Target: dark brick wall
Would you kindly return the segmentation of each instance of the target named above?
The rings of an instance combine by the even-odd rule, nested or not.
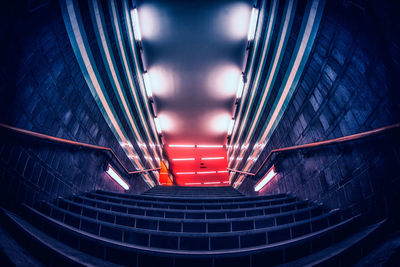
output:
[[[277,148],[320,141],[348,135],[400,122],[400,94],[398,89],[400,68],[399,64],[400,56],[399,22],[397,18],[398,4],[388,1],[363,1],[364,5],[356,6],[350,2],[328,1],[313,49],[302,77],[290,103],[278,126],[252,171],[256,170],[271,150]],[[300,154],[285,154],[280,157],[282,173],[261,193],[282,192],[296,192],[300,197],[321,201],[333,208],[359,204],[369,199],[379,191],[381,196],[394,184],[398,187],[399,176],[394,168],[400,163],[398,145],[399,134],[397,131],[394,138],[389,138],[384,142],[362,142],[346,147],[345,151],[338,149],[324,149],[304,155]],[[240,190],[249,194],[254,193],[253,187],[255,180],[248,179],[242,185]],[[375,198],[373,202],[386,202],[381,198]],[[375,207],[385,208],[385,205],[376,204]],[[380,181],[388,186],[379,186]]]
[[[111,147],[128,168],[133,168],[119,144],[110,130],[92,96],[81,73],[68,38],[57,1],[16,1],[2,7],[0,37],[1,48],[0,53],[1,66],[0,71],[0,106],[1,122],[21,128],[77,141]],[[39,143],[33,140],[11,138],[6,132],[1,132],[0,160],[1,182],[1,199],[5,200],[8,196],[14,199],[27,200],[31,203],[36,199],[68,195],[73,193],[100,188],[110,190],[121,190],[110,178],[104,176],[103,166],[106,159],[105,155],[87,151],[75,151],[68,148]],[[142,179],[135,178],[131,180],[133,192],[140,192],[148,188]],[[32,3],[38,3],[35,7]]]

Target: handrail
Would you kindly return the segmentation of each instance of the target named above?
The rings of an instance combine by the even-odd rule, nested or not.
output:
[[[115,158],[118,163],[124,170],[128,175],[140,173],[150,172],[151,171],[160,170],[161,168],[146,169],[142,170],[129,171],[111,148],[84,143],[66,139],[56,137],[48,135],[27,130],[0,123],[0,127],[23,135],[32,137],[46,141],[80,147],[96,150],[103,152],[109,152]]]
[[[238,173],[252,176],[256,176],[261,170],[267,162],[271,156],[275,153],[291,151],[303,149],[308,148],[313,148],[325,146],[330,145],[343,143],[351,141],[358,140],[374,136],[380,134],[393,129],[400,128],[400,123],[387,126],[364,132],[346,136],[338,138],[306,144],[286,147],[271,150],[267,157],[265,158],[263,162],[260,166],[255,173],[246,172],[228,168],[226,169],[229,171]]]

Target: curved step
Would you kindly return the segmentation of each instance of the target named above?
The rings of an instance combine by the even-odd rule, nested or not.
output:
[[[259,228],[259,225],[267,225],[276,226],[294,222],[298,222],[312,218],[323,214],[323,206],[312,206],[301,209],[278,213],[258,216],[223,219],[198,219],[176,218],[170,218],[154,217],[138,215],[130,215],[125,213],[109,211],[71,203],[66,208],[64,205],[58,206],[48,203],[43,203],[42,209],[46,214],[50,214],[56,207],[64,211],[68,211],[87,218],[92,218],[104,222],[110,222],[119,225],[135,227],[140,222],[146,222],[150,225],[156,225],[155,229],[162,231],[183,232],[185,227],[189,227],[192,225],[202,225],[206,232],[222,232],[239,231],[241,228],[246,229],[254,229]],[[218,228],[217,230],[210,230],[210,229]]]
[[[16,215],[2,208],[1,211],[3,215],[17,230],[20,234],[24,235],[24,237],[30,244],[31,248],[30,252],[38,254],[37,256],[46,261],[45,265],[65,266],[69,265],[78,266],[116,266],[114,267],[120,266],[113,263],[104,261],[75,249],[70,247],[47,235]]]
[[[309,202],[307,201],[299,201],[295,199],[288,201],[285,203],[273,205],[269,205],[269,203],[261,203],[255,207],[232,208],[224,207],[224,209],[220,206],[209,206],[208,209],[186,209],[183,207],[178,208],[174,205],[170,205],[166,207],[162,208],[157,205],[145,206],[135,206],[124,204],[89,198],[81,196],[74,196],[70,201],[78,203],[97,207],[102,209],[118,211],[126,213],[135,214],[145,214],[145,211],[162,212],[187,213],[185,214],[192,213],[190,214],[197,213],[217,214],[226,213],[251,212],[255,212],[260,210],[264,210],[266,215],[267,214],[291,210],[294,206],[294,209],[299,209],[308,206]],[[229,217],[228,215],[223,218]]]
[[[345,239],[329,247],[311,255],[307,257],[281,265],[281,267],[311,266],[347,266],[351,263],[346,262],[345,258],[347,258],[346,255],[353,254],[352,260],[356,260],[355,256],[361,254],[357,252],[353,253],[352,254],[353,250],[362,250],[365,245],[363,242],[372,242],[375,240],[368,240],[374,235],[378,234],[386,222],[386,220],[383,220],[373,225],[369,226]]]
[[[29,207],[25,206],[31,219],[41,226],[43,230],[52,232],[58,235],[62,232],[62,235],[81,240],[85,239],[86,244],[89,244],[106,249],[110,248],[116,250],[130,251],[134,253],[138,252],[148,254],[156,253],[159,256],[172,257],[191,256],[214,257],[235,257],[239,256],[278,250],[285,250],[286,255],[291,253],[291,249],[305,246],[309,247],[311,243],[317,242],[307,253],[311,253],[321,249],[316,245],[318,240],[325,240],[326,245],[330,245],[334,241],[334,237],[346,234],[358,226],[359,220],[359,216],[352,217],[339,223],[321,230],[305,235],[288,240],[259,246],[236,249],[231,249],[208,251],[191,251],[149,247],[133,245],[128,243],[112,240],[108,238],[100,237],[90,233],[82,231],[51,218]]]
[[[101,200],[112,203],[124,204],[128,205],[135,206],[141,205],[145,207],[150,207],[153,205],[160,207],[166,208],[170,207],[186,209],[205,209],[209,207],[222,207],[214,209],[234,208],[253,207],[258,205],[269,206],[295,201],[297,197],[291,197],[286,196],[278,199],[269,199],[267,200],[261,199],[249,201],[240,201],[233,203],[230,202],[226,203],[184,203],[180,202],[176,203],[172,203],[167,201],[160,201],[138,200],[134,200],[111,196],[105,196],[100,194],[94,193],[89,193],[84,196],[88,198]]]

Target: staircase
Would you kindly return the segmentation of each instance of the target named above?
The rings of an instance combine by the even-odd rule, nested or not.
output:
[[[354,263],[362,256],[363,248],[369,245],[379,233],[384,221],[362,229],[360,216],[350,216],[339,210],[328,210],[322,205],[298,199],[291,194],[281,194],[250,197],[242,195],[230,187],[156,187],[140,195],[132,195],[98,191],[42,203],[37,209],[23,204],[17,215],[2,208],[1,220],[2,225],[19,244],[26,251],[45,265],[104,266],[124,265],[129,266],[262,266],[285,265],[292,266],[315,265],[342,265]],[[13,260],[5,251],[6,256]]]

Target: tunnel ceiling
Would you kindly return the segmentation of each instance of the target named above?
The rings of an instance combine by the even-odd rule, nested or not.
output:
[[[76,57],[87,84],[105,120],[134,166],[138,169],[158,168],[163,160],[167,167],[174,172],[177,184],[220,185],[229,183],[238,188],[245,177],[232,172],[228,175],[227,168],[245,171],[251,171],[275,130],[287,108],[307,63],[319,26],[325,4],[324,0],[284,1],[275,0],[254,2],[238,1],[140,1],[136,3],[126,0],[101,1],[97,0],[85,1],[64,0],[60,2],[67,31]],[[159,182],[159,172],[144,173],[145,181],[151,186]],[[252,24],[254,18],[254,32],[248,28]],[[191,145],[184,149],[175,145]],[[244,91],[241,95],[237,94],[239,87]],[[205,148],[200,145],[214,146]]]
[[[247,34],[251,11],[251,4],[245,1],[164,1],[160,2],[140,1],[138,7],[145,65],[149,73],[152,89],[166,144],[222,144],[226,143],[228,124],[231,117],[238,82],[244,60],[247,41]]]
[[[179,148],[168,147],[172,144],[192,144],[225,145],[229,123],[232,117],[233,110],[238,84],[245,60],[247,40],[252,4],[248,1],[138,1],[137,6],[142,38],[143,56],[143,61],[148,72],[157,114],[161,125],[164,145],[171,161],[178,183],[183,185],[188,184],[222,182],[227,181],[227,169],[226,149],[216,148],[201,149]],[[218,173],[191,174],[180,175],[184,172],[201,172],[214,171]],[[202,161],[206,157],[223,157],[223,159]],[[173,161],[177,158],[195,158],[189,161]]]

